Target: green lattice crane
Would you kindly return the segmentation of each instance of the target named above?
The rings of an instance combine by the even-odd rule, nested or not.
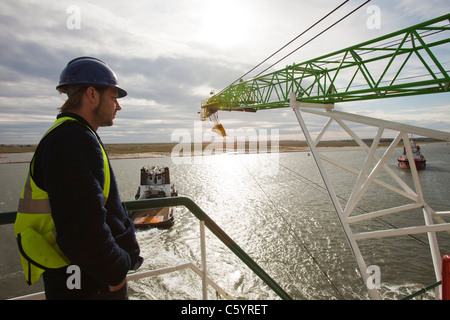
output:
[[[205,120],[209,118],[216,123],[216,129],[225,133],[218,121],[216,112],[220,110],[255,112],[259,110],[289,107],[290,93],[295,92],[296,99],[304,104],[330,104],[353,101],[436,93],[449,91],[450,77],[442,61],[449,56],[449,25],[450,13],[438,18],[344,49],[297,64],[290,65],[283,69],[231,85],[219,93],[203,101],[201,107],[201,119]]]

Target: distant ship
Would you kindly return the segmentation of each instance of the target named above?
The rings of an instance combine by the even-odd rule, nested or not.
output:
[[[162,168],[153,166],[152,168],[141,168],[140,185],[135,196],[135,200],[166,197],[173,197],[178,195],[170,180],[170,173],[168,167],[162,167]],[[162,208],[131,211],[129,214],[136,228],[169,228],[173,226],[174,222],[174,207],[168,207]]]
[[[420,146],[417,146],[414,141],[410,140],[410,141],[412,152],[414,159],[415,165],[418,170],[425,169],[426,165],[426,160],[420,150]],[[405,146],[403,149],[403,155],[399,157],[398,162],[398,166],[402,168],[410,168],[410,166]]]

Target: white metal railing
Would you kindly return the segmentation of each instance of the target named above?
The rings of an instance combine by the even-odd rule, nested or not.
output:
[[[127,276],[127,280],[131,281],[178,271],[188,269],[190,269],[202,278],[202,295],[204,300],[208,299],[207,292],[207,288],[209,284],[218,293],[228,300],[233,298],[216,283],[209,278],[207,272],[206,245],[205,226],[239,258],[276,293],[283,299],[292,299],[265,271],[242,250],[213,220],[189,198],[180,196],[181,197],[159,198],[123,202],[128,210],[140,210],[152,208],[158,208],[183,205],[199,220],[200,230],[201,269],[192,263],[187,263],[176,266],[153,270],[131,273]],[[12,300],[36,300],[45,299],[44,291],[11,299]],[[5,224],[15,220],[15,212],[9,212],[4,220]]]
[[[175,272],[183,270],[190,269],[202,278],[202,292],[203,300],[207,300],[207,286],[209,285],[215,289],[217,293],[221,294],[225,299],[233,299],[230,295],[216,283],[207,276],[206,259],[205,221],[200,221],[200,236],[202,269],[198,268],[194,263],[187,263],[175,266],[140,272],[127,274],[127,281],[133,281],[145,278],[152,277]],[[26,295],[10,299],[11,300],[41,300],[45,299],[45,292],[39,292],[32,294]]]

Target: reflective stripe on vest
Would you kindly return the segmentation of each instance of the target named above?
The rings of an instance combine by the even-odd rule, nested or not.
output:
[[[70,264],[69,260],[60,250],[56,242],[56,234],[54,222],[51,216],[51,210],[48,193],[37,186],[32,178],[34,169],[34,162],[35,158],[34,155],[30,164],[27,178],[19,202],[14,229],[18,244],[23,269],[28,283],[31,284],[37,281],[45,270],[61,268]],[[103,147],[99,141],[103,156],[103,167],[105,179],[103,189],[103,205],[105,205],[110,192],[110,170],[107,155]],[[67,121],[79,121],[71,117],[63,117],[56,120],[52,126],[46,133],[43,138],[58,126]],[[94,131],[86,125],[86,127],[97,137]]]

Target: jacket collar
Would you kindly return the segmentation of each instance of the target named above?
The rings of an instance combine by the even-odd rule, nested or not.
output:
[[[101,140],[98,134],[97,133],[87,121],[81,116],[77,114],[69,112],[64,112],[66,113],[61,113],[57,115],[57,119],[61,118],[62,117],[71,117],[81,122],[85,125],[90,128],[92,132],[94,132],[100,142]]]

